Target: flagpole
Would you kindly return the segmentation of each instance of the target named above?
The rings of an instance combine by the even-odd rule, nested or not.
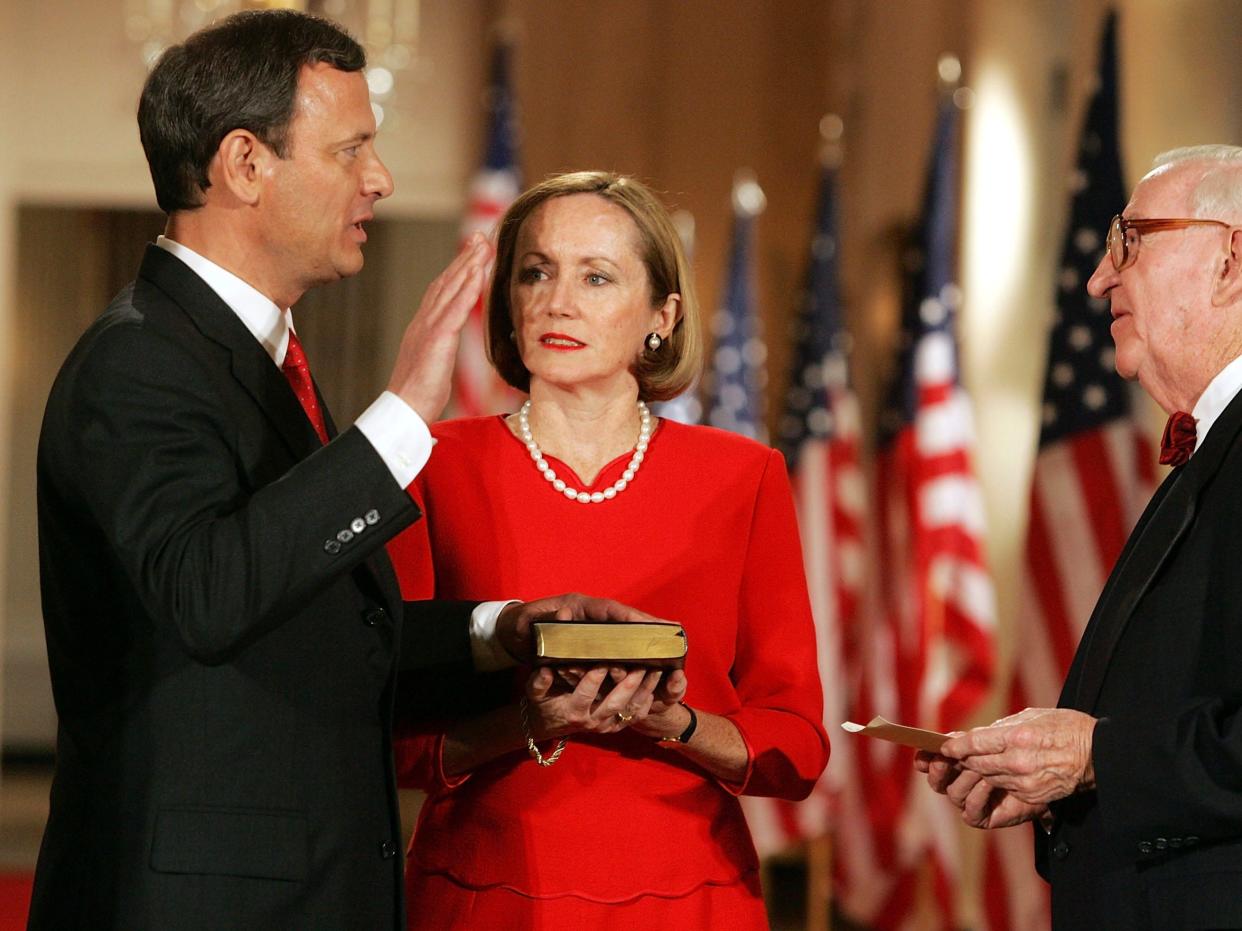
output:
[[[820,148],[820,160],[822,167],[829,169],[837,169],[841,167],[844,157],[844,145],[843,141],[844,123],[841,117],[834,113],[828,113],[821,118],[818,125],[819,134],[821,139]]]
[[[706,374],[708,389],[704,400],[709,424],[719,428],[733,431],[767,443],[767,413],[765,401],[766,351],[755,289],[755,220],[766,207],[766,197],[752,170],[742,167],[734,175],[731,193],[733,220],[723,293],[713,320],[716,341],[713,365]]]
[[[960,60],[953,53],[944,53],[939,58],[937,62],[938,86],[941,97],[951,97],[956,91],[960,85],[962,70]]]
[[[924,590],[922,594],[924,638],[929,642],[938,643],[943,641],[945,631],[944,604],[936,591],[931,573],[926,573],[923,578]],[[942,53],[937,62],[937,123],[941,122],[943,109],[949,105],[960,82],[961,74],[960,60],[953,53]],[[915,901],[916,912],[921,908],[936,909],[935,882],[937,871],[944,866],[936,864],[934,855],[922,858],[917,871]],[[920,721],[920,725],[936,730],[943,726],[939,719],[939,707],[928,706],[921,687],[917,705],[920,720],[926,714],[928,719]],[[955,925],[956,908],[952,907],[942,918],[949,927]],[[925,679],[928,673],[925,668],[920,675]]]
[[[756,217],[763,213],[766,208],[767,202],[766,196],[759,184],[754,171],[749,168],[740,168],[735,172],[732,190],[732,201],[735,209],[738,213],[751,218]]]
[[[833,894],[833,842],[831,828],[817,836],[809,838],[806,845],[807,873],[806,896],[807,905],[806,922],[806,931],[831,931],[832,924],[831,913]],[[818,131],[820,138],[819,161],[824,169],[832,171],[840,168],[844,155],[843,137],[845,124],[837,113],[827,113],[819,120]]]

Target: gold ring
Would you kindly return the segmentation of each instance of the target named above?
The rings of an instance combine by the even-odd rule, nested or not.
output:
[[[618,712],[616,716],[620,724],[627,724],[632,720],[634,716],[632,713],[624,712]]]

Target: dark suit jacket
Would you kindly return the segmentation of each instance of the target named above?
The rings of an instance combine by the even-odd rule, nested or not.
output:
[[[393,687],[397,666],[469,664],[468,604],[425,603],[406,616],[382,544],[419,514],[366,439],[353,427],[322,448],[286,380],[234,313],[177,258],[150,246],[137,278],[87,331],[66,361],[50,394],[39,444],[38,503],[45,626],[59,729],[51,810],[37,869],[29,927],[41,929],[404,929],[400,838],[390,744]]]
[[[1233,399],[1189,462],[1169,475],[1140,519],[1104,589],[1071,667],[1059,704],[1098,716],[1092,748],[1098,789],[1054,804],[1055,827],[1049,837],[1037,828],[1037,857],[1053,888],[1054,928],[1242,928],[1242,394]]]

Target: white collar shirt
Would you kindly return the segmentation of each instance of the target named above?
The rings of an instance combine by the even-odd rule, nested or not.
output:
[[[1199,398],[1191,412],[1196,421],[1196,442],[1195,451],[1197,452],[1212,427],[1220,415],[1242,389],[1242,355],[1224,367],[1210,382]]]

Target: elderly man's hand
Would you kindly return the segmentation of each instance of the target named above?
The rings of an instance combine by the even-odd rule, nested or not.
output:
[[[653,620],[652,615],[610,599],[596,598],[576,593],[570,593],[526,602],[515,602],[502,609],[496,623],[496,637],[510,655],[521,663],[531,658],[531,644],[530,625],[534,620],[547,620],[644,621]]]
[[[927,774],[930,787],[935,791],[946,796],[962,813],[962,820],[972,827],[984,829],[1007,827],[1043,817],[1047,814],[1047,806],[1023,802],[1005,790],[992,785],[977,773],[964,769],[958,761],[933,753],[918,751],[915,761],[916,769]]]
[[[963,783],[955,789],[965,816],[968,805],[976,821],[990,806],[993,813],[1003,809],[1005,817],[1019,814],[1018,803],[1032,808],[1043,808],[1050,802],[1093,787],[1095,779],[1092,761],[1092,738],[1096,719],[1081,712],[1065,709],[1027,709],[990,725],[950,737],[940,748],[940,754],[947,762],[947,768],[933,777],[945,786],[946,795],[958,777],[950,777],[953,766],[979,777],[991,789],[1001,789],[1016,802],[993,800],[990,790],[979,789],[977,783]]]

